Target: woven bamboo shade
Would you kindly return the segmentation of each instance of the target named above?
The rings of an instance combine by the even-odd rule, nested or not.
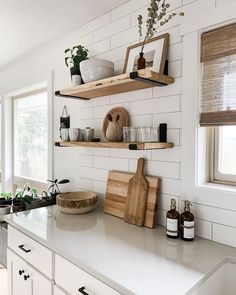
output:
[[[236,24],[235,24],[206,33],[202,35],[201,58],[203,65],[202,94],[202,110],[200,122],[201,127],[202,126],[236,125]]]

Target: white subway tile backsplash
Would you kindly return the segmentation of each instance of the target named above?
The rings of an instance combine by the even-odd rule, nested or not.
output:
[[[146,159],[147,160],[151,160],[151,151],[149,150],[145,150],[133,151],[125,149],[111,149],[110,153],[111,157],[124,158],[133,159],[137,159],[141,157]]]
[[[169,62],[170,62],[182,59],[183,55],[182,52],[182,42],[180,42],[169,46],[168,58]]]
[[[111,19],[110,12],[107,13],[99,17],[85,25],[81,27],[77,30],[74,32],[78,35],[81,36],[98,29],[99,28],[103,27],[108,24],[109,24]]]
[[[129,29],[113,36],[111,38],[111,48],[116,48],[125,45],[128,47],[128,44],[132,43],[130,42],[134,43],[134,44],[139,42],[139,35],[137,27],[133,27]]]
[[[135,10],[139,9],[140,7],[144,7],[144,6],[149,4],[149,0],[129,0],[131,1],[127,1],[126,3],[111,11],[111,19],[112,21],[122,17],[125,15],[132,13]]]
[[[180,196],[180,180],[167,178],[162,178],[161,181],[161,193],[176,196]]]
[[[171,95],[180,95],[182,92],[182,78],[176,78],[174,83],[167,85],[169,86],[163,87],[154,87],[153,90],[153,97],[161,97]]]
[[[94,41],[96,42],[111,36],[123,31],[127,30],[130,26],[130,15],[123,17],[120,19],[109,24],[94,31]]]
[[[158,114],[154,114],[153,117],[153,126],[159,126],[159,124],[163,123],[167,123],[168,128],[181,128],[182,126],[182,113],[180,112],[174,112],[172,113],[167,113],[161,114],[163,113]]]
[[[131,115],[150,114],[160,113],[171,112],[176,112],[180,111],[180,96],[176,96],[164,97],[160,98],[148,99],[143,102],[144,101],[139,101],[130,103],[130,113]]]
[[[104,195],[105,195],[106,189],[106,184],[107,184],[106,182],[98,181],[93,181],[93,191],[99,194]]]
[[[118,103],[123,102],[121,103],[132,101],[142,100],[145,99],[152,98],[152,88],[149,88],[141,90],[126,92],[128,93],[124,93],[113,95],[111,97],[111,103]]]
[[[152,123],[152,115],[133,115],[135,116],[130,116],[130,121],[131,121],[130,125],[136,127],[145,127],[154,125]]]
[[[119,104],[116,104],[103,106],[95,107],[94,110],[94,118],[97,119],[101,118],[103,119],[108,112],[112,109],[116,107],[121,107],[125,108],[129,113],[129,104],[123,103]]]
[[[91,57],[101,54],[110,50],[110,38],[106,38],[87,47],[89,51],[89,56]]]
[[[161,177],[165,177],[177,179],[179,178],[179,163],[163,162],[158,161],[154,161],[148,160],[145,164],[145,174],[148,175],[155,175]],[[129,161],[129,171],[131,172],[135,172],[137,167],[137,160],[131,159]]]
[[[216,6],[218,6],[226,4],[230,2],[233,2],[235,0],[216,0]]]
[[[92,167],[93,165],[93,156],[85,155],[80,155],[79,158],[79,166]]]
[[[219,243],[221,243],[234,247],[236,247],[236,229],[235,227],[220,225],[222,224],[217,224],[213,223],[213,241],[215,241]]]
[[[159,225],[166,226],[166,215],[167,211],[159,209],[157,209],[157,222]]]
[[[196,219],[195,220],[195,236],[198,236],[207,239],[211,240],[212,238],[212,223],[204,220]]]
[[[115,63],[118,62],[123,61],[125,58],[126,51],[127,47],[125,46],[117,48],[116,48],[104,53],[97,55],[96,54],[96,58],[104,59],[109,60]]]
[[[95,156],[94,159],[94,167],[97,168],[107,169],[111,170],[128,171],[128,165],[129,165],[128,161],[129,161],[128,159],[114,158],[108,157],[110,158],[105,157],[101,157]]]
[[[90,167],[80,167],[79,174],[80,177],[91,179],[99,181],[103,181],[103,182],[107,180],[108,174],[108,170],[102,169],[98,169]]]
[[[176,162],[180,163],[181,161],[181,147],[179,146],[175,146],[174,148],[170,149],[164,149],[156,150],[152,150],[152,160],[159,161]]]

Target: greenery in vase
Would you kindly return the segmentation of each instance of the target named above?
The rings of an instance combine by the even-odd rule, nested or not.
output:
[[[78,69],[79,71],[80,67],[80,62],[84,60],[88,59],[88,48],[87,50],[84,46],[78,45],[79,46],[75,46],[71,49],[69,49],[69,48],[65,50],[65,54],[69,54],[69,56],[65,57],[65,63],[67,67],[74,67]]]
[[[151,0],[150,4],[148,8],[148,16],[146,22],[146,32],[142,46],[141,50],[141,54],[143,52],[146,42],[153,37],[157,29],[158,25],[161,26],[165,25],[167,23],[171,20],[177,15],[184,16],[184,12],[176,13],[169,13],[166,11],[170,8],[170,4],[165,2],[167,1],[165,0]],[[140,38],[144,37],[143,36],[143,16],[139,15],[137,19],[138,19],[138,27]]]

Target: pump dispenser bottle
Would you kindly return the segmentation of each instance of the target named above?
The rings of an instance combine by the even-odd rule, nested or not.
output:
[[[179,236],[179,231],[178,233],[179,225],[179,214],[177,210],[176,209],[176,201],[175,199],[171,199],[171,202],[170,209],[167,213],[166,218],[166,225],[167,223],[166,229],[166,233],[168,237],[173,238],[178,238]]]
[[[188,241],[192,241],[194,238],[194,224],[195,226],[194,220],[194,216],[190,211],[190,206],[192,206],[192,205],[189,201],[185,201],[184,212],[181,214],[180,219],[180,236],[182,240]]]

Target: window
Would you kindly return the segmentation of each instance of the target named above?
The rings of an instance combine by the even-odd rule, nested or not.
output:
[[[202,95],[200,125],[203,127],[208,127],[209,141],[209,157],[210,161],[209,170],[209,181],[236,185],[236,24],[232,24],[215,30],[204,33],[201,37],[201,50],[202,72]]]
[[[210,154],[212,151],[212,155],[210,163],[211,175],[211,181],[214,182],[229,184],[236,185],[236,126],[224,126],[220,127],[215,127],[212,131],[212,136]]]
[[[13,126],[14,150],[13,165],[14,177],[13,184],[20,184],[16,183],[16,179],[21,179],[34,180],[42,183],[46,182],[48,175],[48,114],[47,91],[48,90],[45,89],[20,96],[13,97],[14,128]]]

